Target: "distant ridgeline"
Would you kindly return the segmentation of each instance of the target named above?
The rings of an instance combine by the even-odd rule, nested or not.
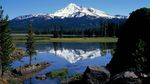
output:
[[[99,33],[104,34],[102,33],[105,29],[105,32],[112,32],[118,28],[126,21],[127,17],[127,16],[118,15],[112,16],[102,11],[92,8],[80,7],[76,5],[71,3],[66,7],[65,8],[58,11],[53,14],[36,14],[21,16],[15,18],[11,20],[10,21],[10,26],[13,32],[16,33],[26,33],[27,31],[27,25],[30,23],[32,23],[35,33],[40,33],[49,34],[53,32],[57,32],[65,34],[84,34],[88,33],[89,35],[97,34],[98,35]],[[90,31],[91,34],[89,34]],[[101,36],[103,36],[102,34]]]
[[[126,19],[122,19],[112,18],[114,19],[98,18],[90,17],[90,18],[87,16],[83,16],[85,17],[75,18],[63,18],[65,19],[58,18],[50,19],[46,19],[43,17],[31,18],[23,20],[16,20],[14,19],[10,21],[10,26],[13,32],[24,33],[22,32],[27,32],[27,25],[30,23],[32,23],[34,30],[35,31],[43,32],[54,31],[55,29],[60,30],[62,27],[62,30],[67,31],[81,30],[92,29],[96,28],[99,29],[101,24],[105,21],[108,21],[109,24],[115,24],[120,26],[121,25],[125,22]]]

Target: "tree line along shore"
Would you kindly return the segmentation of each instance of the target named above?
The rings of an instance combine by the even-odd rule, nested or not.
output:
[[[74,35],[74,38],[72,34],[72,36],[66,35],[68,37],[64,37],[60,38],[61,37],[55,38],[51,36],[53,35],[44,34],[40,34],[42,35],[34,35],[34,39],[36,40],[36,43],[45,42],[117,42],[118,38],[116,37],[80,37],[82,36],[75,37]],[[13,34],[11,35],[14,42],[22,42],[22,43],[26,42],[26,37],[27,39],[26,34]]]

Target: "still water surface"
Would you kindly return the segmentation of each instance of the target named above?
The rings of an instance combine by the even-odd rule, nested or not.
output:
[[[49,79],[43,80],[39,80],[35,79],[36,76],[45,74],[51,71],[57,70],[65,68],[68,68],[69,75],[80,73],[83,73],[87,66],[93,65],[100,66],[106,66],[110,61],[112,57],[113,49],[115,49],[115,43],[42,43],[44,44],[40,43],[35,45],[36,47],[37,53],[36,55],[32,57],[32,63],[45,62],[49,62],[51,65],[45,69],[40,72],[36,74],[31,78],[24,81],[25,84],[58,84],[60,83],[59,78],[53,79],[47,78]],[[29,63],[29,57],[24,57],[20,60],[15,61],[12,63],[12,67],[15,68]],[[25,49],[25,44],[19,43],[21,44],[16,44],[17,47]]]

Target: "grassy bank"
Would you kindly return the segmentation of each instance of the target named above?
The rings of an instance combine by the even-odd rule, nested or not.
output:
[[[117,38],[107,37],[97,37],[93,38],[50,38],[50,41],[53,42],[117,42],[118,39]]]
[[[35,41],[38,43],[45,42],[43,43],[48,42],[117,42],[118,38],[112,37],[85,37],[81,38],[77,37],[75,38],[53,38],[49,37],[52,35],[35,35]],[[14,42],[26,42],[26,35],[24,34],[14,34],[12,35]]]

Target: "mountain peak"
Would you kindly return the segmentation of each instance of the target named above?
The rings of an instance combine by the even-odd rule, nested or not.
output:
[[[62,18],[67,17],[80,17],[90,15],[88,16],[100,17],[104,17],[111,18],[113,17],[109,15],[102,11],[92,8],[81,7],[73,3],[70,3],[68,6],[60,10],[59,10],[52,15],[60,17]]]
[[[67,6],[70,7],[80,7],[75,4],[75,3],[71,3]]]
[[[68,4],[65,8],[59,10],[52,14],[32,14],[30,15],[20,16],[14,19],[27,19],[35,17],[41,17],[41,18],[43,17],[47,19],[50,19],[56,17],[63,19],[64,18],[74,18],[78,17],[77,18],[85,16],[91,16],[95,18],[101,18],[101,17],[112,19],[110,18],[114,18],[123,19],[121,18],[125,19],[128,18],[128,17],[120,15],[112,16],[103,11],[93,8],[89,8],[81,6],[79,6],[73,3]]]
[[[64,18],[65,17],[69,17],[73,14],[81,10],[81,8],[75,4],[74,3],[70,3],[68,6],[55,12],[53,15],[56,16]]]

